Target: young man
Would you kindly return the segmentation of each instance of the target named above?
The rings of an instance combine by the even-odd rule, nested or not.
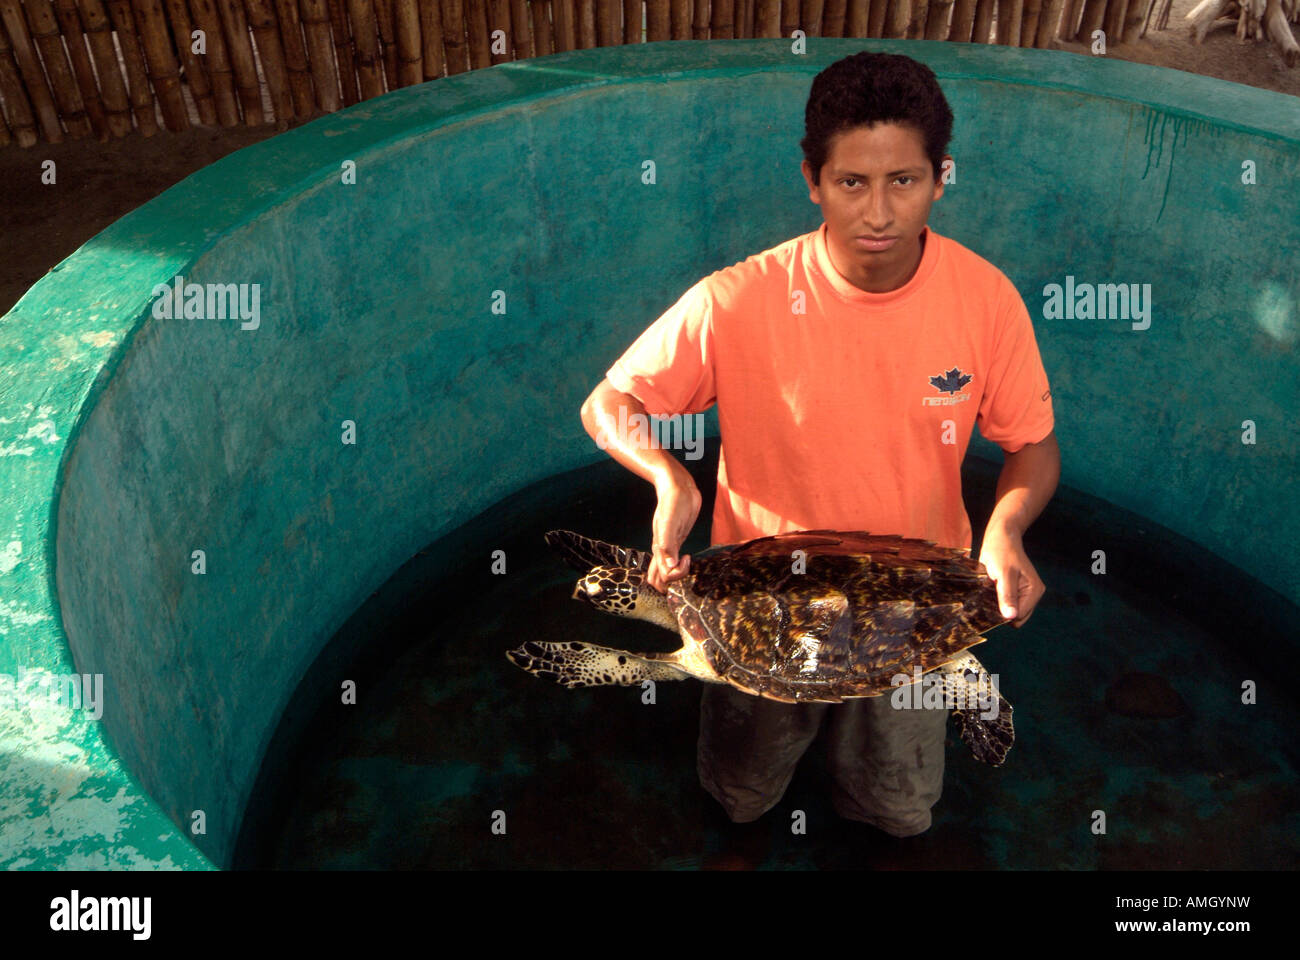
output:
[[[1023,625],[1045,589],[1022,547],[1021,536],[1053,494],[1060,473],[1050,392],[1025,304],[1005,274],[972,251],[926,227],[930,207],[944,193],[940,180],[953,117],[931,69],[904,56],[863,52],[834,63],[815,78],[806,109],[803,174],[826,222],[821,227],[701,279],[635,341],[582,406],[583,424],[619,462],[656,486],[651,582],[659,591],[688,572],[690,557],[677,555],[699,512],[702,498],[683,466],[663,449],[644,449],[618,434],[619,411],[663,416],[697,413],[718,404],[722,445],[711,543],[731,543],[792,530],[828,527],[923,538],[970,551],[972,531],[961,498],[960,469],[974,425],[1007,453],[979,558],[996,581],[1003,613]],[[736,823],[754,821],[781,799],[798,761],[825,721],[836,811],[902,838],[927,831],[942,785],[947,710],[893,709],[889,695],[835,704],[785,704],[747,695],[722,684],[704,686],[698,756],[700,781]]]

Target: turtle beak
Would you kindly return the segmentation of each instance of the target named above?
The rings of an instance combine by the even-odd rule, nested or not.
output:
[[[593,595],[599,591],[598,585],[593,584],[587,577],[576,581],[572,598],[578,600],[591,604]]]

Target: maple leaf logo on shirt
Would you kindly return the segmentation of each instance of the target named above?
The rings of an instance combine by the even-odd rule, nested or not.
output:
[[[967,384],[973,377],[969,374],[962,374],[959,368],[955,367],[940,376],[931,376],[928,381],[936,388],[942,392],[954,394]]]

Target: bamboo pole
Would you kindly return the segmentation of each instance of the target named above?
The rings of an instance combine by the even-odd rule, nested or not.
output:
[[[181,132],[190,128],[189,118],[181,87],[178,63],[175,56],[160,0],[132,0],[132,6],[150,80],[167,129],[173,132]]]
[[[66,40],[73,71],[83,104],[95,136],[100,143],[111,139],[104,106],[95,81],[94,69],[86,46],[83,28],[76,7],[75,0],[56,0],[55,11],[61,31]]]
[[[825,0],[822,25],[822,37],[840,38],[844,36],[844,30],[846,14],[846,5],[845,0]]]
[[[753,30],[745,34],[746,17],[745,0],[732,0],[728,5],[728,12],[731,17],[732,29],[731,39],[740,40],[753,35]]]
[[[846,36],[864,38],[868,36],[869,24],[869,17],[871,6],[870,0],[850,0],[848,7],[846,26]]]
[[[1155,13],[1158,20],[1160,15],[1159,10],[1162,4],[1168,4],[1170,0],[1147,0],[1147,9],[1145,19],[1139,37],[1145,37],[1151,22],[1152,14]]]
[[[1084,0],[1066,0],[1065,9],[1058,34],[1062,40],[1073,41],[1076,34]]]
[[[1222,16],[1231,16],[1231,11],[1240,9],[1237,3],[1232,0],[1204,0],[1185,15],[1185,19],[1192,20],[1191,36],[1194,43],[1200,44],[1213,23]]]
[[[422,33],[418,0],[396,0],[394,10],[398,63],[398,84],[403,87],[419,84],[424,81]]]
[[[929,12],[930,0],[912,0],[910,17],[906,37],[912,39],[919,39],[924,38],[924,31],[929,18]]]
[[[347,107],[359,103],[360,99],[351,25],[347,17],[346,0],[327,0],[330,17],[330,21],[340,82],[340,88],[344,106]]]
[[[887,38],[903,38],[906,33],[911,17],[910,0],[891,0],[885,31]]]
[[[24,4],[28,29],[54,95],[56,106],[69,136],[75,139],[84,138],[92,132],[78,87],[65,51],[54,10],[49,0],[27,0]]]
[[[693,37],[698,40],[707,40],[712,38],[710,22],[711,16],[711,0],[695,0],[693,18]]]
[[[690,0],[670,0],[671,36],[672,40],[685,40],[690,38],[690,20],[691,4]]]
[[[766,38],[778,38],[782,35],[780,17],[782,4],[780,0],[758,0],[756,15],[756,36]]]
[[[578,45],[580,49],[593,49],[596,45],[595,20],[595,12],[591,0],[580,0],[575,7]]]
[[[735,34],[735,23],[734,16],[735,0],[712,0],[710,12],[710,36],[714,39],[733,39]],[[657,0],[647,0],[646,7],[648,18]],[[782,30],[785,36],[789,36],[789,31]]]
[[[617,31],[610,29],[610,15],[615,9],[609,0],[578,0],[578,30],[583,49],[611,46]]]
[[[460,74],[468,69],[468,53],[462,0],[441,0],[441,18],[446,67],[448,75]]]
[[[271,98],[277,129],[283,130],[294,116],[292,97],[289,90],[287,68],[276,22],[269,0],[243,0],[246,20],[252,32],[264,78]]]
[[[295,116],[309,119],[315,111],[315,100],[313,85],[304,37],[304,32],[297,0],[274,0],[274,11],[280,27],[280,38],[285,64],[288,71],[289,82]]]
[[[221,31],[226,40],[226,50],[230,55],[230,65],[235,75],[235,91],[239,96],[239,105],[244,114],[244,125],[251,127],[259,127],[266,122],[266,116],[262,111],[262,91],[257,82],[257,69],[253,62],[253,45],[248,33],[248,21],[244,15],[244,9],[238,0],[216,0],[217,11],[221,16]]]
[[[338,72],[335,63],[330,28],[329,8],[326,0],[302,0],[301,15],[308,53],[308,61],[311,69],[317,106],[326,113],[336,112],[341,107],[341,101]]]
[[[975,15],[976,0],[957,0],[954,10],[952,25],[948,39],[952,41],[965,42],[971,42]]]
[[[1053,47],[1062,15],[1063,0],[1046,0],[1039,22],[1036,36],[1034,42],[1034,47],[1049,49]]]
[[[533,32],[532,16],[529,9],[530,3],[526,0],[511,0],[511,19],[516,35],[515,49],[519,58],[524,59],[537,57],[535,38]],[[639,42],[640,19],[638,14],[636,22],[637,38],[626,42]],[[631,3],[635,0],[625,0],[625,2]]]
[[[1300,47],[1289,27],[1286,16],[1277,0],[1267,0],[1263,21],[1267,34],[1281,53],[1288,68],[1294,68],[1300,60]]]
[[[780,29],[782,37],[788,39],[792,37],[794,31],[802,28],[802,18],[801,3],[797,0],[780,0]],[[734,20],[734,0],[729,3],[730,15]],[[716,13],[714,19],[715,26],[717,21]]]
[[[192,30],[193,26],[184,0],[166,0],[166,14],[175,38],[176,48],[184,68],[185,80],[189,87],[198,115],[199,125],[214,126],[218,122],[211,88],[202,59],[193,52]],[[61,4],[66,4],[75,10],[74,0],[57,0]]]
[[[215,0],[189,0],[189,9],[198,29],[204,33],[206,49],[205,63],[212,87],[218,120],[225,127],[237,126],[241,121],[231,65],[220,17],[215,5]],[[81,0],[84,19],[87,2],[97,4],[99,0]],[[104,77],[104,70],[97,57],[100,68],[101,87]],[[106,101],[111,103],[105,90]]]
[[[368,100],[384,93],[380,62],[379,43],[373,0],[347,0],[347,8],[353,33],[357,70],[360,83],[361,100]]]
[[[646,0],[646,26],[647,42],[656,42],[671,40],[671,15],[669,5],[669,0]],[[556,0],[557,4],[564,5],[567,0]],[[715,37],[717,25],[715,20]],[[732,0],[727,0],[729,5]]]
[[[1129,2],[1124,24],[1124,35],[1131,40],[1137,39],[1142,29],[1145,10],[1144,6],[1149,0],[1129,0]]]
[[[554,19],[553,30],[554,47],[556,52],[567,52],[577,49],[577,35],[576,12],[573,0],[552,0],[552,7]]]
[[[79,0],[77,11],[81,16],[81,23],[86,32],[86,40],[90,46],[90,55],[95,63],[95,71],[99,77],[99,89],[108,117],[108,130],[115,137],[124,137],[131,132],[131,104],[127,98],[126,85],[117,62],[117,51],[113,46],[112,24],[101,0]]]
[[[614,26],[613,10],[614,6],[612,0],[594,0],[596,9],[594,15],[596,34],[596,44],[602,47],[614,45],[614,38],[617,32]],[[493,0],[493,2],[500,2],[500,0]],[[588,0],[589,3],[594,1]]]
[[[755,38],[757,26],[756,11],[756,0],[736,0],[735,13],[736,22],[742,38]]]
[[[997,44],[1008,46],[1019,46],[1020,26],[1022,20],[1024,0],[998,0],[997,37]]]
[[[129,0],[105,0],[116,33],[126,71],[128,96],[136,126],[143,137],[153,136],[159,130],[155,109],[155,104],[138,38]]]
[[[642,0],[623,0],[622,8],[622,41],[624,45],[631,44],[639,44],[642,40]],[[708,0],[700,0],[700,2],[707,4]]]
[[[552,5],[550,0],[534,0],[530,3],[532,18],[534,43],[538,56],[549,56],[555,52],[554,37],[552,24],[548,14]],[[638,18],[638,31],[640,28],[640,23]]]
[[[1042,8],[1042,0],[1025,0],[1018,44],[1022,48],[1033,47],[1037,32],[1037,28]]]
[[[489,46],[485,0],[465,0],[464,7],[471,69],[480,69],[492,64]]]
[[[1106,0],[1085,0],[1085,4],[1078,34],[1078,41],[1086,45],[1091,45],[1093,31],[1100,29],[1105,12]]]
[[[804,0],[801,6],[801,27],[809,37],[822,37],[822,22],[824,11],[824,0]],[[905,4],[906,0],[899,0]]]
[[[379,41],[380,64],[383,72],[385,90],[392,90],[398,87],[398,72],[396,42],[394,26],[394,0],[373,0],[376,24]]]
[[[977,0],[975,7],[975,25],[971,32],[970,43],[989,43],[989,30],[993,23],[993,11],[997,6],[998,0]]]
[[[0,94],[3,98],[8,112],[8,124],[18,145],[23,148],[30,148],[38,142],[36,122],[31,103],[24,88],[6,31],[0,23]]]
[[[867,36],[874,38],[882,38],[885,32],[890,0],[870,0],[870,6],[868,16]]]
[[[420,8],[420,61],[424,68],[424,80],[432,80],[443,75],[447,67],[443,61],[442,40],[442,9],[437,0],[418,0]]]
[[[1107,40],[1107,46],[1117,46],[1123,43],[1123,30],[1127,4],[1127,0],[1109,0],[1103,22]]]
[[[949,17],[952,11],[954,0],[930,0],[930,8],[927,15],[925,35],[925,39],[929,40],[940,41],[947,39],[949,30]]]

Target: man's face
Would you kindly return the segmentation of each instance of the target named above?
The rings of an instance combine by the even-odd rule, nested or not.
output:
[[[864,289],[894,289],[910,278],[921,258],[919,237],[926,225],[932,204],[942,196],[943,188],[926,155],[920,131],[891,122],[881,122],[872,127],[862,126],[838,133],[831,139],[829,155],[821,171],[820,184],[813,184],[811,166],[804,160],[802,168],[812,201],[822,207],[834,264],[847,279]],[[895,239],[877,245],[858,238],[878,235]]]

